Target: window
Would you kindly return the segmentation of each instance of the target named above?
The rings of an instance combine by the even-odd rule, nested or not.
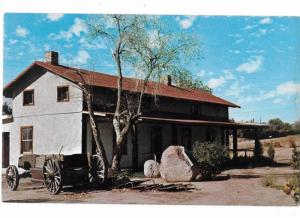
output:
[[[33,127],[31,126],[27,127],[21,127],[21,153],[28,153],[28,152],[32,153],[33,141]]]
[[[23,92],[23,105],[25,106],[34,105],[34,90],[27,90]]]
[[[67,86],[59,86],[61,87],[57,87],[57,100],[58,102],[62,102],[69,101],[69,87]]]
[[[201,104],[197,103],[193,103],[191,106],[191,111],[192,115],[197,116],[203,115],[202,114],[202,108]]]

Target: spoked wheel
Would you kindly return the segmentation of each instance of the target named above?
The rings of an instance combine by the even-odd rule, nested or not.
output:
[[[8,166],[8,167],[6,171],[6,177],[7,183],[9,187],[12,191],[14,191],[18,188],[19,182],[19,173],[17,167],[13,165],[12,165]]]
[[[45,185],[50,194],[54,194],[53,195],[57,194],[61,191],[62,185],[62,179],[61,170],[59,165],[58,162],[52,159],[48,159],[44,164],[43,168],[44,182]]]
[[[97,155],[92,155],[91,160],[91,165],[89,173],[89,180],[90,184],[95,185],[93,186],[98,186],[104,183],[107,177],[107,174],[104,168],[104,162],[102,158],[99,155],[95,154]]]

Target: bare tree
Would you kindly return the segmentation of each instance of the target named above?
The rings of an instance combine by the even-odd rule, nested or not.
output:
[[[92,101],[92,88],[88,83],[82,74],[79,69],[79,71],[75,72],[79,75],[81,81],[77,84],[81,90],[83,94],[83,101],[85,101],[87,106],[90,124],[94,141],[95,141],[96,147],[96,154],[98,154],[101,158],[103,162],[103,181],[105,182],[107,178],[108,172],[108,163],[106,154],[103,143],[101,139],[101,133],[97,125],[96,120],[94,113]]]
[[[167,74],[179,75],[184,70],[182,60],[187,59],[190,61],[198,56],[199,47],[197,41],[191,37],[183,34],[177,35],[167,31],[166,28],[158,18],[142,16],[120,15],[107,15],[105,16],[100,16],[92,22],[88,23],[90,32],[93,37],[105,40],[111,45],[112,52],[112,56],[116,64],[116,72],[118,80],[116,105],[113,120],[113,124],[116,135],[116,140],[113,154],[112,165],[112,169],[116,171],[120,169],[121,153],[121,148],[124,144],[128,133],[131,128],[138,120],[142,113],[142,109],[143,99],[150,81],[159,81]],[[124,64],[136,73],[136,89],[131,91],[123,90],[123,68]],[[156,94],[147,92],[147,94]],[[156,85],[159,83],[151,83]]]

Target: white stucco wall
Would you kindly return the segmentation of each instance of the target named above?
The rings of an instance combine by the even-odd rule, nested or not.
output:
[[[168,124],[158,124],[142,123],[137,124],[138,138],[138,165],[142,168],[146,160],[153,159],[153,155],[151,152],[151,127],[161,127],[162,133],[162,150],[164,151],[168,146],[172,145],[172,125]],[[113,153],[113,127],[111,122],[107,121],[99,121],[97,124],[101,132],[101,137],[104,144],[105,149],[109,164],[111,166],[111,162]],[[182,129],[187,127],[191,129],[191,140],[192,144],[196,141],[206,141],[206,126],[185,126],[177,125],[177,144],[181,146],[182,138]],[[127,155],[122,155],[121,164],[121,168],[128,168],[132,167],[132,143],[131,134],[130,131],[128,135],[127,146]],[[92,142],[91,138],[92,136],[89,124],[87,121],[87,152],[92,152]],[[216,141],[221,141],[221,128],[215,127]]]
[[[23,106],[23,92],[18,93],[14,93],[14,98],[12,104],[14,121],[11,125],[10,150],[10,164],[17,164],[18,158],[21,154],[20,135],[20,130],[21,126],[33,126],[33,153],[38,154],[45,154],[58,153],[62,145],[63,147],[62,153],[65,154],[81,153],[82,131],[81,125],[82,119],[82,93],[73,83],[49,72],[41,73],[41,76],[28,86],[24,90],[34,89],[34,106]],[[66,102],[57,102],[57,86],[61,86],[64,85],[69,85],[69,95],[70,101]]]
[[[108,161],[110,166],[111,166],[112,159],[113,155],[113,126],[111,122],[104,121],[100,121],[96,123],[100,131],[101,137],[102,142],[103,142]],[[126,168],[130,168],[132,165],[132,143],[131,132],[128,133],[127,144],[127,155],[122,155],[121,164],[122,167]],[[87,151],[88,153],[92,153],[92,137],[91,128],[89,123],[88,120],[86,125],[87,135]]]

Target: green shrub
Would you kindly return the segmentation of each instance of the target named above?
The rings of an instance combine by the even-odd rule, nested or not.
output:
[[[263,148],[262,144],[259,140],[255,145],[253,153],[254,153],[254,157],[261,157],[262,156],[264,151]]]
[[[289,192],[286,194],[291,194],[296,203],[299,203],[300,201],[300,173],[295,173],[289,180],[285,186],[289,188]]]
[[[192,153],[192,154],[200,168],[200,173],[202,177],[202,179],[210,179],[216,176],[220,172],[222,164],[224,163],[228,156],[225,148],[222,144],[213,142],[200,142],[196,141],[193,146]]]
[[[272,160],[274,160],[275,154],[275,150],[272,143],[270,143],[268,147],[267,153],[269,158]]]
[[[300,151],[298,146],[297,148],[296,144],[293,148],[292,153],[292,157],[291,166],[295,169],[299,169],[300,167]]]

